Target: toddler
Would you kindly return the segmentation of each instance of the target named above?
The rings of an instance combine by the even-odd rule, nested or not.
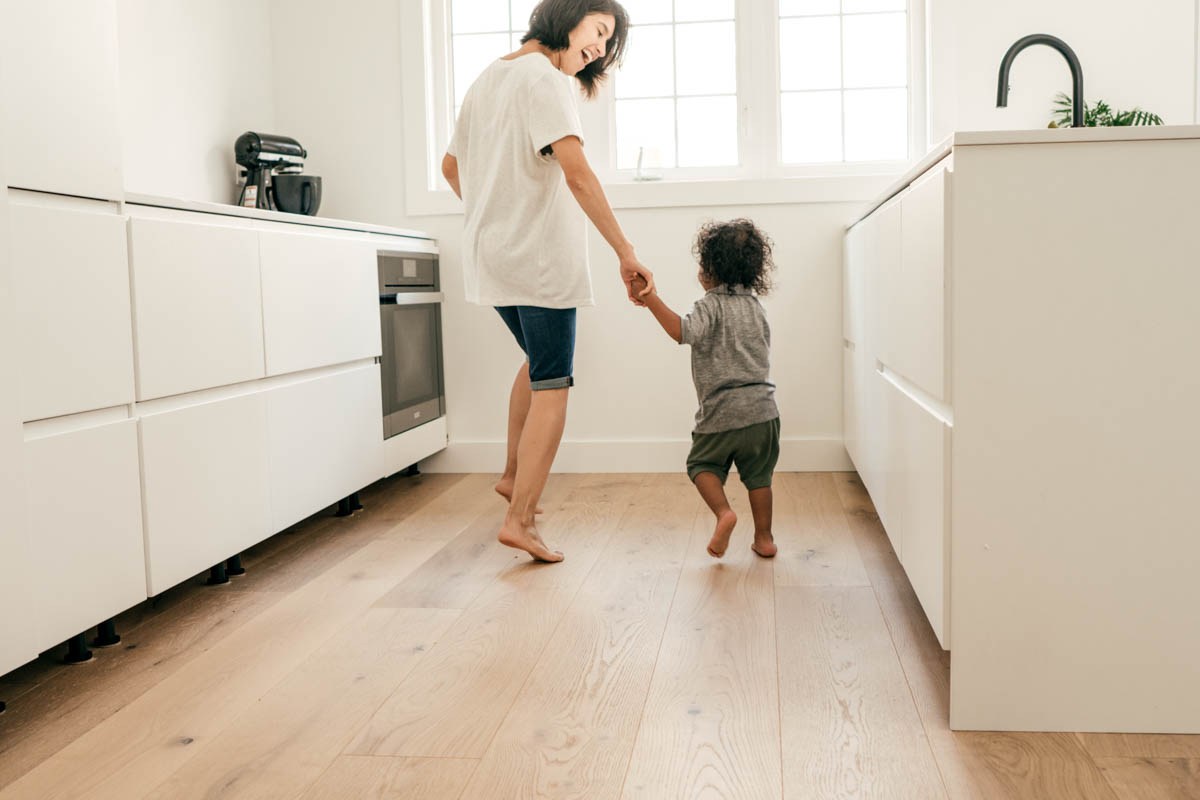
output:
[[[772,536],[772,477],[779,455],[780,421],[769,371],[770,328],[758,298],[770,290],[769,272],[774,269],[771,240],[747,219],[703,225],[692,248],[699,263],[699,283],[707,292],[682,319],[653,292],[642,299],[668,335],[678,343],[691,345],[692,370],[699,406],[687,468],[689,476],[716,518],[715,530],[707,549],[714,558],[723,557],[737,521],[723,488],[732,464],[747,488],[755,526],[753,552],[768,559],[778,552]],[[634,284],[635,295],[645,287],[643,282]]]

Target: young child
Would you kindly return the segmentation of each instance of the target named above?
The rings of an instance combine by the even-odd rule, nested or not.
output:
[[[770,290],[769,272],[774,269],[771,241],[746,218],[703,225],[692,248],[700,264],[699,283],[707,292],[682,319],[653,292],[642,299],[668,335],[677,342],[692,346],[692,370],[699,406],[686,470],[716,518],[716,527],[707,549],[714,558],[723,557],[738,518],[729,505],[723,486],[734,463],[747,489],[755,525],[753,552],[768,559],[778,552],[772,536],[772,477],[779,455],[780,421],[769,371],[770,328],[758,298]],[[634,285],[635,295],[645,285]]]

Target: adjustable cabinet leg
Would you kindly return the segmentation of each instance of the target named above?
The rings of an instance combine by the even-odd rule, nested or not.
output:
[[[338,508],[335,514],[335,517],[348,517],[352,515],[353,511],[349,497],[345,497],[338,501]]]
[[[236,576],[244,575],[246,571],[242,564],[241,557],[241,553],[228,559],[226,566],[227,575]]]
[[[418,464],[414,463],[407,468],[402,473],[404,477],[413,477],[417,476],[421,474],[418,467]]]
[[[6,705],[4,701],[0,701],[0,714],[3,714],[6,710]]]
[[[93,647],[100,648],[112,647],[120,643],[121,638],[116,632],[114,620],[110,619],[100,624],[97,628],[97,636],[91,643]]]
[[[229,583],[229,578],[226,571],[226,567],[225,563],[221,563],[214,566],[210,569],[210,575],[205,584],[211,586]]]
[[[358,492],[354,492],[349,497],[351,511],[363,510],[363,506],[360,501]]]
[[[81,633],[69,640],[68,645],[69,649],[63,660],[67,664],[81,664],[91,659],[93,655],[86,645],[86,635]]]

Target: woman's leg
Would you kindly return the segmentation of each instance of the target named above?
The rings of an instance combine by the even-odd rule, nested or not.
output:
[[[530,388],[529,365],[526,360],[518,371],[511,390],[510,397],[507,434],[507,444],[506,463],[503,475],[494,489],[507,500],[511,501],[518,463],[518,450],[522,433],[530,407],[532,393]]]
[[[562,552],[550,550],[536,530],[535,517],[538,502],[547,482],[550,470],[564,431],[569,388],[532,391],[531,402],[521,432],[517,450],[513,494],[505,521],[498,537],[501,543],[527,552],[538,560],[555,562],[563,560]],[[510,437],[512,431],[510,415]]]

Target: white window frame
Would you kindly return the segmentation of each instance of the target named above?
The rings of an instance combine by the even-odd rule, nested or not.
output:
[[[589,135],[587,146],[594,167],[614,208],[750,205],[790,203],[868,202],[928,149],[925,0],[908,0],[909,162],[862,162],[810,165],[781,165],[778,0],[736,0],[737,26],[740,167],[664,169],[662,181],[634,182],[632,170],[616,170],[614,97],[609,81],[595,100],[581,103],[581,115]],[[449,0],[415,0],[401,4],[401,60],[405,142],[406,203],[408,216],[459,214],[463,208],[441,176],[442,147],[449,138],[452,112]]]

